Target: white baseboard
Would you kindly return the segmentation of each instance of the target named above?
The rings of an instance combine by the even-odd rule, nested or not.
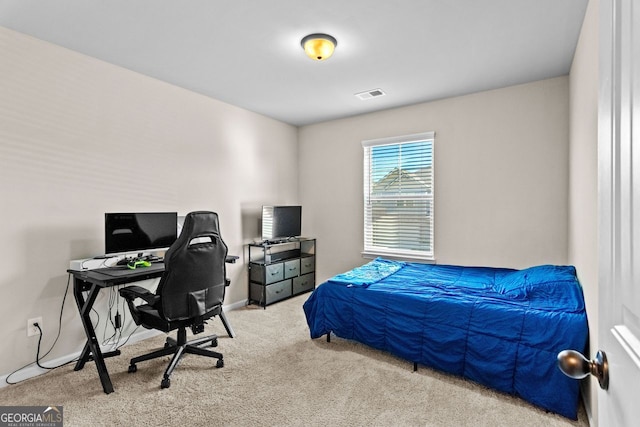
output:
[[[12,374],[7,374],[0,377],[0,389],[10,384],[7,383],[7,378],[10,376],[9,380],[13,383],[17,383],[33,377],[38,376],[49,371],[48,369],[42,369],[33,362],[33,364]],[[39,362],[44,366],[48,367],[61,365],[70,361],[77,359],[81,353],[80,351],[74,353],[62,356],[55,359]],[[162,334],[161,331],[145,329],[132,335],[131,336],[126,345],[129,345],[154,336]],[[114,350],[109,346],[101,346],[101,351],[105,352]]]
[[[0,389],[9,385],[6,380],[10,376],[9,380],[13,383],[17,383],[40,375],[49,371],[38,366],[33,361],[33,364],[12,374],[7,374],[0,376]],[[159,335],[164,334],[161,331],[145,329],[133,334],[129,339],[125,345],[130,345],[143,340]],[[62,356],[52,360],[41,362],[42,366],[59,366],[69,361],[74,360],[80,356],[81,350],[74,353]],[[227,312],[233,310],[246,306],[249,300],[246,300],[223,306],[223,310]],[[110,346],[101,346],[101,350],[104,352],[113,350]]]
[[[587,397],[589,392],[588,388],[590,387],[590,381],[582,381],[580,384],[580,389],[581,393],[580,394],[585,410],[589,424],[589,425],[594,427],[598,425],[596,421],[593,417],[593,410],[591,406],[591,402],[589,402]]]
[[[243,307],[247,305],[248,303],[248,298],[247,300],[243,300],[227,305],[223,305],[223,310],[226,312],[238,309]]]

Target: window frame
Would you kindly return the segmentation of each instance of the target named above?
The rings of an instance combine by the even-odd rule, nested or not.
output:
[[[435,262],[434,224],[435,202],[435,132],[431,131],[407,135],[375,139],[362,141],[363,153],[363,245],[362,255],[366,258],[373,258],[381,256],[386,258],[425,262]],[[431,170],[430,179],[431,183],[430,194],[418,197],[414,195],[402,197],[402,194],[391,198],[382,196],[376,200],[394,200],[398,203],[406,202],[410,200],[426,200],[430,202],[430,222],[429,226],[430,234],[430,250],[419,250],[382,247],[373,244],[373,221],[371,217],[372,211],[369,207],[370,201],[376,199],[370,195],[373,184],[371,164],[372,147],[389,146],[415,143],[417,142],[431,142]]]

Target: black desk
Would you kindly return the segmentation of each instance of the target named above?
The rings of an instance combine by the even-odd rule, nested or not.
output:
[[[161,277],[164,271],[164,263],[155,263],[148,267],[131,270],[125,266],[109,269],[83,270],[66,270],[74,278],[74,294],[87,339],[86,343],[74,370],[81,370],[87,361],[94,361],[100,377],[104,392],[108,394],[114,391],[104,360],[105,358],[120,355],[120,350],[102,353],[95,331],[90,318],[90,312],[101,289],[149,279]],[[224,313],[220,312],[220,317],[229,336],[233,338],[235,335]],[[228,257],[227,262],[235,262],[236,257]],[[88,292],[86,299],[83,292]]]

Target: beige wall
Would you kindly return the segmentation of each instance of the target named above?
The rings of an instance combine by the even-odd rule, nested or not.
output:
[[[588,6],[579,41],[574,58],[570,75],[570,182],[568,250],[570,264],[575,265],[584,291],[590,329],[590,358],[598,349],[598,288],[597,189],[598,185],[597,154],[598,92],[598,0],[591,0]],[[587,409],[593,426],[597,425],[597,381],[585,381],[584,388]]]
[[[552,79],[302,127],[299,131],[300,196],[304,206],[304,220],[307,233],[318,238],[318,279],[322,280],[365,262],[360,255],[363,248],[362,140],[409,134],[435,130],[435,255],[438,263],[522,268],[539,263],[567,263],[567,234],[569,86],[568,76]]]
[[[0,376],[34,360],[38,338],[26,336],[27,318],[42,316],[44,325],[43,349],[48,349],[55,337],[70,259],[89,257],[104,253],[103,221],[105,212],[130,211],[176,211],[183,215],[192,210],[203,209],[219,212],[223,236],[232,254],[242,255],[243,243],[259,235],[258,225],[261,203],[297,203],[297,128],[26,36],[0,27],[0,226],[2,267],[0,271],[0,336]],[[73,298],[69,293],[63,315],[63,333],[50,358],[80,351],[84,337]],[[242,262],[227,268],[233,285],[228,289],[225,304],[239,303],[247,299],[246,268]],[[106,315],[107,292],[97,302],[102,311],[98,333],[101,337]],[[287,167],[267,168],[263,165],[283,165]]]
[[[262,203],[303,203],[303,233],[318,238],[318,281],[362,263],[362,140],[435,130],[436,259],[440,263],[502,266],[519,268],[541,263],[575,263],[585,290],[592,331],[597,319],[596,288],[597,267],[595,233],[595,118],[597,101],[597,0],[591,0],[570,78],[564,77],[296,128],[34,39],[0,27],[0,193],[3,272],[0,277],[3,346],[0,352],[0,376],[33,360],[37,339],[26,337],[26,318],[43,315],[45,328],[44,348],[48,348],[55,335],[69,260],[103,253],[103,214],[107,211],[177,210],[181,215],[193,209],[212,209],[220,214],[224,237],[232,253],[242,254],[243,244],[258,235],[259,208]],[[84,338],[71,294],[63,314],[63,334],[51,357],[79,351]],[[229,305],[246,299],[246,266],[242,263],[228,267],[233,283],[226,300]],[[96,305],[106,311],[107,298],[103,295]],[[263,168],[275,164],[286,164],[288,168]]]

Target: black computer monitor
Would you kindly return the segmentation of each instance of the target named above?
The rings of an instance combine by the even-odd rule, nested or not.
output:
[[[291,238],[296,237],[301,235],[301,206],[263,206],[262,213],[262,239],[268,241]]]
[[[177,212],[150,212],[148,213],[105,213],[105,254],[115,254],[164,249],[169,247],[177,238]]]

